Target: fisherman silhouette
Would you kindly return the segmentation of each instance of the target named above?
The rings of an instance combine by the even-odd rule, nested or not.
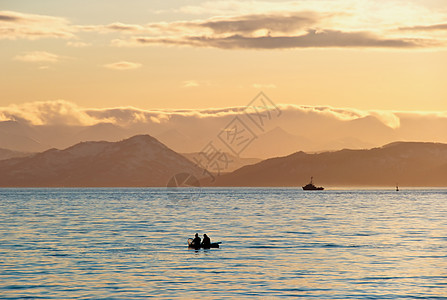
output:
[[[191,245],[196,248],[200,248],[201,244],[201,239],[198,234],[199,233],[196,233]]]
[[[208,234],[204,234],[203,236],[203,240],[201,246],[203,247],[201,248],[209,249],[211,247],[211,243],[210,238],[206,235]]]

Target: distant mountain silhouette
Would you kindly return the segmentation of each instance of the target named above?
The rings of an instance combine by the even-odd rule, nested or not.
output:
[[[172,149],[178,152],[192,152],[200,150],[193,139],[175,129],[169,129],[155,136],[159,140]]]
[[[127,138],[129,133],[124,129],[119,126],[115,125],[111,123],[99,123],[85,128],[78,132],[74,137],[76,140],[83,141],[96,141],[100,140],[112,142],[118,141]]]
[[[246,158],[238,157],[229,153],[225,152],[224,154],[226,159],[228,159],[228,166],[224,166],[224,164],[222,161],[226,162],[226,160],[221,159],[221,165],[220,167],[222,168],[221,173],[226,173],[235,171],[235,170],[247,165],[251,165],[259,162],[263,160],[262,159],[256,158]],[[193,162],[195,163],[194,158],[198,159],[202,158],[199,152],[195,152],[197,153],[180,153],[184,156]],[[209,171],[214,171],[215,173],[215,170],[211,170]]]
[[[76,187],[81,186],[90,187],[165,186],[169,179],[177,173],[184,172],[200,177],[204,172],[183,156],[173,151],[149,135],[140,135],[118,142],[85,142],[77,144],[64,150],[53,149],[24,158],[14,158],[0,161],[0,186],[33,187]]]
[[[397,183],[401,186],[447,186],[447,144],[410,142],[395,142],[381,147],[368,150],[344,150],[314,154],[299,152],[284,157],[268,159],[253,165],[243,167],[229,174],[219,176],[213,185],[220,186],[300,186],[308,182],[310,176],[314,176],[315,180],[319,185],[328,186],[393,186]]]
[[[387,126],[380,121],[374,116],[367,116],[365,117],[340,123],[339,125],[333,128],[335,132],[333,133],[338,137],[340,133],[349,132],[350,137],[365,138],[371,140],[384,142],[396,140],[397,136],[394,129]]]
[[[14,151],[7,149],[0,148],[0,160],[9,159],[11,158],[24,157],[32,155],[32,153],[28,153],[24,152]]]
[[[341,138],[331,139],[327,141],[319,143],[320,144],[315,145],[313,151],[317,150],[318,152],[327,151],[331,151],[343,149],[369,149],[374,147],[375,145],[363,141],[357,138],[351,137],[343,137]]]
[[[4,121],[0,123],[0,148],[4,148],[13,150],[18,151],[27,151],[34,152],[43,151],[49,147],[39,142],[36,138],[38,134],[34,131],[32,127],[28,126],[16,121]]]
[[[258,135],[256,139],[246,148],[242,154],[249,157],[258,157],[267,158],[287,155],[298,150],[309,150],[314,149],[313,143],[310,139],[300,136],[292,134],[279,127],[272,128],[274,129]]]

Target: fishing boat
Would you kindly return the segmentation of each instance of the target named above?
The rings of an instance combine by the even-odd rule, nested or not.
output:
[[[198,249],[202,248],[205,249],[213,248],[217,248],[221,247],[218,245],[222,243],[220,242],[211,243],[209,246],[210,247],[204,247],[201,245],[195,245],[192,238],[190,238],[187,240],[188,246],[189,248],[193,248],[197,250]]]
[[[313,184],[313,177],[311,177],[311,179],[310,183],[302,187],[304,191],[305,190],[324,190],[324,187],[318,187]]]

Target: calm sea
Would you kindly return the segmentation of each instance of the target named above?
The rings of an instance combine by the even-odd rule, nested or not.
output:
[[[447,299],[447,190],[432,189],[422,190],[343,190],[308,192],[290,188],[252,188],[228,189],[207,188],[200,191],[184,189],[0,189],[0,299],[28,298],[57,299],[80,298],[88,299],[185,298],[262,298],[297,297],[323,299]],[[222,241],[221,248],[195,251],[187,248],[186,240],[196,232],[208,234],[213,241]]]

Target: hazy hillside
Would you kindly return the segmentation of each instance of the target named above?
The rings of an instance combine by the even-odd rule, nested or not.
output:
[[[14,151],[7,149],[0,148],[0,160],[1,160],[18,157],[24,157],[32,155],[31,153],[22,152],[16,151]]]
[[[393,186],[397,183],[401,186],[447,186],[447,144],[408,142],[397,142],[368,150],[344,150],[312,154],[303,152],[297,152],[288,156],[268,159],[258,163],[259,159],[246,159],[229,156],[233,162],[226,171],[230,171],[237,166],[246,165],[230,173],[219,176],[213,185],[220,186],[301,186],[308,182],[310,176],[314,176],[316,184],[326,186]],[[77,144],[64,150],[54,149],[20,158],[26,154],[0,149],[0,157],[17,156],[13,158],[0,160],[0,186],[165,186],[173,175],[183,172],[192,174],[198,178],[203,177],[203,171],[190,161],[196,153],[181,155],[170,149],[151,136],[140,135],[118,142],[86,142]],[[202,180],[202,184],[206,185],[211,183]]]
[[[10,149],[10,150],[26,152],[26,151],[33,152],[44,151],[42,150],[48,149],[48,145],[42,144],[38,139],[38,133],[34,130],[32,126],[15,121],[4,121],[0,123],[0,148]]]
[[[221,159],[220,162],[220,167],[222,168],[221,172],[223,173],[232,172],[244,166],[249,165],[255,164],[261,161],[262,161],[262,159],[256,158],[246,158],[238,157],[229,153],[224,153],[225,155],[225,159]],[[184,156],[193,162],[195,162],[194,158],[200,160],[201,156],[199,152],[195,153],[180,153]],[[226,164],[227,160],[228,160],[228,166],[226,167],[225,168]],[[214,172],[217,170],[209,170]]]
[[[172,176],[180,172],[185,172],[193,174],[198,177],[202,175],[202,170],[197,167],[186,158],[168,148],[153,137],[146,135],[140,135],[118,142],[90,142],[80,143],[64,150],[53,149],[24,158],[14,158],[0,161],[0,186],[41,186],[52,187],[63,186],[67,187],[82,186],[164,186]]]
[[[345,150],[315,154],[300,152],[284,157],[268,159],[254,165],[243,167],[230,174],[218,177],[215,185],[220,186],[302,186],[309,181],[310,176],[314,176],[317,184],[327,186],[393,186],[397,183],[401,186],[447,186],[447,144],[406,142],[398,142],[367,150]]]

